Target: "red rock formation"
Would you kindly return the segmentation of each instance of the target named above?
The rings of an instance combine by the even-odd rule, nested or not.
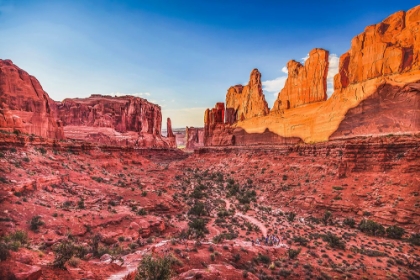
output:
[[[229,111],[229,116],[227,116],[228,120],[240,121],[254,117],[267,115],[269,112],[268,106],[266,101],[262,90],[261,79],[261,74],[257,69],[253,69],[250,75],[250,79],[248,85],[244,86],[240,85],[237,85],[229,88],[226,97],[226,107]],[[234,113],[232,117],[232,112]]]
[[[88,98],[65,99],[63,102],[58,102],[58,107],[59,117],[63,123],[66,137],[73,139],[85,140],[107,144],[124,145],[138,147],[174,147],[174,141],[165,141],[161,136],[161,125],[162,119],[160,107],[141,98],[130,96],[115,97],[98,95],[93,95]]]
[[[172,130],[171,119],[169,118],[167,118],[167,137],[175,137]]]
[[[15,65],[9,60],[0,60],[0,129],[8,131],[13,131],[17,130],[26,133],[38,135],[43,137],[60,139],[64,138],[63,128],[61,123],[57,118],[57,107],[55,103],[42,88],[37,79]]]
[[[380,23],[366,27],[365,31],[354,38],[351,44],[351,49],[340,57],[340,68],[339,72],[335,77],[335,89],[339,90],[353,84],[378,77],[420,69],[420,34],[419,30],[420,18],[420,5],[406,12],[400,11],[390,16]]]
[[[203,128],[186,127],[186,131],[185,135],[186,141],[186,149],[190,149],[191,150],[199,147],[203,147],[204,146],[205,138],[205,132],[204,128]]]
[[[284,88],[280,92],[276,101],[272,109],[273,112],[281,112],[286,109],[294,108],[302,105],[327,100],[326,90],[327,92],[327,85],[326,81],[328,72],[328,60],[329,52],[322,49],[314,48],[309,54],[309,58],[306,60],[304,65],[294,60],[289,61],[287,65],[288,75]]]
[[[414,133],[420,131],[420,83],[411,83],[402,88],[401,87],[385,84],[379,88],[376,92],[364,100],[356,107],[349,110],[346,114],[338,129],[331,135],[330,139],[344,138],[348,136],[361,135],[368,136],[395,133]]]

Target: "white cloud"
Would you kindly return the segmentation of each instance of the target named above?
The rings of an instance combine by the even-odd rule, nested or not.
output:
[[[271,80],[264,81],[262,82],[263,90],[266,92],[274,93],[278,93],[284,86],[287,76],[281,76]]]
[[[309,54],[310,53],[306,54],[306,56],[302,58],[301,59],[303,63],[309,58]]]
[[[288,74],[288,70],[286,66],[284,66],[281,70],[283,73]]]
[[[334,76],[338,73],[339,67],[339,57],[335,54],[331,54],[329,57],[329,66],[327,78],[327,94],[329,98],[332,94],[334,90],[333,87],[334,80]]]
[[[115,96],[113,95],[117,96],[125,96],[127,95],[139,97],[149,96],[152,95],[148,92],[131,93],[128,94],[126,93],[115,92],[117,93],[115,93],[114,92],[109,95]]]

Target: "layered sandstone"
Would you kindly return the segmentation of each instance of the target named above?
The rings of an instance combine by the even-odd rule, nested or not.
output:
[[[41,137],[63,139],[64,137],[62,124],[57,118],[57,107],[55,103],[43,89],[37,79],[15,65],[11,60],[4,60],[0,59],[0,129],[11,132],[15,131],[42,136]]]
[[[288,75],[284,88],[280,92],[271,111],[276,113],[280,113],[287,109],[294,108],[303,105],[326,100],[327,98],[327,86],[328,62],[329,52],[325,50],[316,48],[309,53],[309,58],[306,60],[304,66],[299,62],[292,60],[287,63]]]
[[[335,138],[406,133],[412,134],[420,131],[420,107],[419,103],[420,87],[420,5],[406,12],[397,12],[378,24],[370,26],[352,40],[351,49],[340,57],[339,72],[334,78],[334,92],[330,98],[326,100],[326,81],[328,69],[328,51],[317,49],[312,50],[304,66],[294,60],[288,63],[289,76],[272,109],[268,116],[265,107],[260,109],[245,102],[243,94],[245,87],[239,86],[231,87],[226,97],[226,125],[211,128],[207,136],[211,138],[204,141],[208,145],[225,145],[230,142],[238,146],[239,140],[246,145],[264,143],[284,143],[283,138],[298,138],[307,143],[322,142]],[[256,133],[267,137],[255,137]],[[244,114],[248,111],[252,109],[252,114]],[[271,137],[271,133],[280,137]],[[234,134],[241,130],[239,135]],[[258,74],[254,80],[258,80]]]
[[[174,147],[174,141],[166,141],[161,136],[161,128],[162,118],[161,111],[159,106],[139,97],[129,96],[114,97],[99,95],[92,95],[88,98],[82,98],[66,99],[61,102],[57,102],[58,106],[58,115],[64,126],[64,130],[66,137],[73,139],[84,140],[105,144],[122,145],[137,147]]]
[[[230,115],[226,117],[232,122],[239,120],[243,120],[259,116],[264,116],[269,113],[269,109],[262,90],[261,78],[261,74],[257,69],[253,69],[251,73],[249,82],[246,86],[238,85],[229,88],[226,97],[226,107]]]

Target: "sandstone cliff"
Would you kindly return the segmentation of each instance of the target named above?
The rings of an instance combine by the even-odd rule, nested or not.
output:
[[[227,116],[228,119],[234,121],[239,120],[243,120],[259,116],[264,116],[269,113],[269,109],[262,90],[261,78],[261,74],[257,69],[253,69],[250,75],[250,79],[248,85],[244,86],[238,85],[229,88],[226,96],[226,107],[231,115]]]
[[[351,49],[340,57],[339,72],[334,78],[334,92],[330,98],[326,100],[326,79],[328,68],[328,51],[314,48],[304,65],[292,60],[288,64],[289,75],[285,87],[281,90],[269,116],[265,107],[250,105],[244,95],[245,87],[239,86],[231,87],[226,97],[225,124],[210,126],[204,142],[208,145],[240,145],[267,144],[286,143],[285,138],[300,139],[307,143],[322,142],[332,139],[360,136],[371,136],[393,134],[412,134],[420,131],[420,5],[406,12],[397,12],[378,24],[370,26],[352,40]],[[260,78],[260,74],[254,70],[248,87]],[[264,100],[261,89],[256,96],[261,96],[259,100]]]
[[[12,132],[17,131],[30,134],[35,134],[44,137],[62,139],[64,138],[63,128],[61,123],[57,118],[57,107],[55,103],[43,89],[37,79],[18,67],[10,60],[4,60],[0,59],[0,129]]]
[[[136,147],[173,147],[173,140],[168,143],[160,136],[161,130],[162,117],[160,107],[141,98],[130,96],[115,97],[98,95],[93,95],[88,98],[84,98],[66,99],[62,102],[57,102],[58,106],[58,115],[64,126],[64,131],[67,138],[90,141],[106,144],[119,145],[124,145]]]
[[[120,145],[134,147],[156,147],[161,148],[176,147],[175,138],[171,129],[168,130],[169,138],[161,137],[161,129],[162,117],[160,107],[143,99],[131,96],[116,97],[96,95],[86,98],[65,99],[62,103],[53,101],[43,89],[37,79],[15,65],[9,60],[0,60],[0,130],[11,132],[32,134],[47,138],[56,139],[68,138],[110,145]],[[167,123],[170,129],[170,119]]]
[[[304,65],[294,60],[289,61],[287,65],[288,73],[288,77],[284,87],[279,94],[277,99],[274,104],[271,112],[280,113],[285,110],[307,104],[321,101],[325,101],[327,97],[326,93],[327,89],[328,62],[329,52],[322,49],[313,49],[309,54],[309,58],[306,60]]]

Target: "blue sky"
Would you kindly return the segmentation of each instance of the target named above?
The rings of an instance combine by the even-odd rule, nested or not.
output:
[[[351,39],[363,31],[367,25],[378,23],[394,12],[409,9],[417,5],[419,1],[247,1],[211,0],[179,1],[118,1],[16,0],[0,0],[0,59],[10,59],[17,65],[39,79],[43,87],[54,100],[62,100],[67,97],[86,97],[92,94],[130,94],[140,96],[161,106],[164,118],[170,116],[174,127],[202,126],[204,109],[224,100],[227,90],[231,85],[247,83],[252,68],[258,68],[262,74],[264,92],[270,108],[287,74],[282,70],[289,59],[302,60],[311,49],[318,47],[330,50],[332,73],[340,55],[349,49]]]

